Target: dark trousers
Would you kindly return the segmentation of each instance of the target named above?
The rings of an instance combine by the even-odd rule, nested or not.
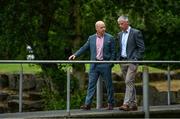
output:
[[[89,76],[88,87],[85,103],[86,105],[90,105],[92,102],[93,97],[95,93],[97,81],[100,75],[101,77],[102,75],[102,79],[104,80],[106,86],[108,98],[108,103],[110,104],[114,104],[113,89],[112,80],[111,69],[112,69],[110,64],[91,64],[90,67]]]

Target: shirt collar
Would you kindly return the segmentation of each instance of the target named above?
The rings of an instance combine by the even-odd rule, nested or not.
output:
[[[100,38],[104,38],[104,34],[103,36],[99,36],[96,32],[96,37]]]
[[[131,28],[129,25],[128,28],[125,32],[124,30],[123,33],[129,33]]]

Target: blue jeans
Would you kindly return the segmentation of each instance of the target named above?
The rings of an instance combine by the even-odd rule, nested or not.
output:
[[[114,100],[113,93],[114,93],[112,82],[111,69],[112,69],[110,64],[91,64],[89,73],[89,77],[88,88],[86,97],[85,102],[86,105],[91,105],[93,97],[95,93],[97,81],[100,75],[101,76],[102,76],[103,79],[105,83],[107,91],[108,99],[108,103],[110,104],[114,104]]]

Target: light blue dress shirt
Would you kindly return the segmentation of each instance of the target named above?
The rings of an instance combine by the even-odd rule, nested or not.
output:
[[[126,32],[125,30],[122,35],[122,39],[121,46],[122,44],[121,56],[123,57],[127,57],[126,46],[127,48],[127,42],[130,30],[131,27],[129,26]]]

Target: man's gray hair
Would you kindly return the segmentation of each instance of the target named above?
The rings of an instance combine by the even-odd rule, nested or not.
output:
[[[123,15],[119,17],[117,21],[120,22],[121,20],[126,21],[128,21],[128,16],[125,16]]]

